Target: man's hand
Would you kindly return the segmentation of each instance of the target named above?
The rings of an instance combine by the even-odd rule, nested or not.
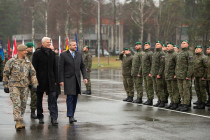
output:
[[[60,82],[60,86],[64,86],[64,82]]]
[[[4,88],[4,92],[7,93],[9,93],[9,88]]]
[[[158,74],[157,77],[159,80],[161,78]]]
[[[84,84],[87,84],[89,82],[87,81],[89,80],[85,79],[83,80]]]

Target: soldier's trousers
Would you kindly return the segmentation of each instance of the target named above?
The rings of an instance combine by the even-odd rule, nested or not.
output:
[[[31,101],[30,105],[31,111],[35,111],[37,107],[36,102],[37,104],[37,97],[36,92],[33,91],[33,88],[29,88],[31,96]]]
[[[88,83],[86,85],[86,89],[87,91],[91,91],[91,85],[90,76],[90,72],[87,72],[87,77]]]
[[[209,81],[208,79],[206,88],[208,96],[208,100],[210,100],[210,79]]]
[[[171,103],[179,103],[180,96],[179,93],[178,87],[177,80],[166,80],[167,84],[167,89],[170,96]]]
[[[163,81],[164,87],[164,91],[166,100],[168,100],[169,94],[168,90],[167,89],[167,83],[164,77]]]
[[[147,98],[151,100],[155,99],[154,98],[153,82],[151,77],[149,76],[145,76],[143,77],[144,79],[144,87],[147,94]]]
[[[29,92],[29,88],[27,87],[11,87],[9,88],[10,94],[10,98],[13,104],[13,116],[15,121],[21,121],[23,118],[23,116],[25,112],[27,101],[28,96]]]
[[[206,101],[207,96],[206,95],[206,81],[204,80],[201,79],[203,78],[195,77],[195,90],[197,95],[198,101],[198,102],[203,103],[207,102]]]
[[[164,102],[166,100],[165,96],[166,98],[164,88],[164,80],[161,78],[152,77],[153,85],[155,91],[158,98],[158,101]]]
[[[142,98],[143,96],[143,78],[141,77],[134,76],[133,79],[136,91],[137,91],[137,98]]]
[[[133,78],[130,76],[123,76],[123,82],[124,88],[127,94],[127,96],[132,97],[134,97],[134,89]]]
[[[191,101],[190,89],[191,87],[191,80],[179,79],[176,81],[178,82],[178,86],[179,92],[181,99],[181,104],[189,105]]]

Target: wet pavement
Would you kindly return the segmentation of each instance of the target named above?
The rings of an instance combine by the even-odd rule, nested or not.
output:
[[[158,140],[156,139],[165,140],[182,140],[195,139],[210,140],[210,111],[206,110],[196,110],[192,109],[187,113],[178,112],[165,109],[123,102],[122,100],[126,95],[123,88],[121,72],[120,70],[95,70],[91,73],[92,91],[92,96],[80,95],[75,116],[78,122],[74,124],[69,124],[68,118],[66,116],[66,111],[65,96],[63,95],[59,96],[58,102],[59,116],[58,120],[59,124],[58,126],[51,126],[47,102],[47,96],[44,97],[44,111],[45,119],[44,117],[45,125],[40,125],[37,120],[32,120],[30,117],[30,98],[29,98],[24,120],[26,126],[25,130],[17,132],[14,127],[15,123],[13,120],[12,111],[12,104],[10,100],[9,95],[3,92],[2,82],[0,85],[0,140],[55,140],[122,140],[126,139],[135,140]],[[193,96],[193,101],[195,101],[197,97]],[[145,92],[144,94],[144,102],[146,99]],[[81,89],[85,90],[84,84]],[[155,98],[154,103],[157,102]]]

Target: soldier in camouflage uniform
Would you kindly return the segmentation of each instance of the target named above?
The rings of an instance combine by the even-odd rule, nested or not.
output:
[[[0,83],[2,80],[3,76],[4,62],[0,54]]]
[[[193,65],[194,70],[193,71],[193,75],[195,79],[195,90],[197,95],[198,101],[198,103],[192,108],[197,109],[205,109],[206,95],[206,80],[205,82],[207,67],[207,58],[203,53],[202,47],[201,45],[197,45],[195,48],[194,67]]]
[[[210,46],[205,47],[207,48],[206,52],[208,56],[207,60],[208,59],[207,65],[208,69],[207,67],[207,71],[206,74],[207,72],[206,77],[207,82],[206,86],[207,84],[206,88],[208,95],[208,99],[206,105],[206,106],[210,106]],[[209,110],[210,112],[210,107]]]
[[[36,92],[33,91],[32,85],[29,85],[29,88],[31,96],[31,101],[30,105],[31,109],[31,118],[36,119],[37,119],[37,117],[35,113],[36,109],[37,97]],[[27,49],[28,54],[27,52],[27,57],[30,61],[31,62],[32,62],[33,52],[33,48],[34,44],[31,42],[29,42],[25,44],[28,48]]]
[[[167,83],[167,89],[169,93],[171,102],[171,103],[165,108],[174,110],[178,107],[179,99],[179,94],[177,82],[177,79],[174,78],[175,74],[176,61],[176,57],[177,53],[174,50],[173,44],[171,43],[167,43],[167,50],[168,52],[165,57],[165,68],[164,72],[165,76],[165,79]]]
[[[132,102],[137,103],[141,104],[142,103],[143,91],[143,84],[142,69],[141,65],[142,61],[142,56],[144,53],[142,49],[142,43],[140,42],[136,42],[135,46],[136,50],[136,52],[133,57],[132,63],[132,67],[131,74],[133,78],[134,83],[137,93],[137,99],[134,101]]]
[[[182,41],[181,46],[182,49],[181,50],[178,54],[177,57],[177,61],[175,73],[176,73],[175,78],[177,78],[178,82],[178,87],[181,98],[181,105],[175,110],[180,111],[188,111],[189,104],[190,106],[191,104],[191,94],[190,92],[192,83],[191,82],[193,71],[193,53],[189,51],[189,45],[187,40],[183,40],[185,41]]]
[[[152,79],[149,75],[151,69],[152,63],[152,56],[153,54],[151,50],[150,51],[151,45],[150,47],[150,42],[145,42],[144,51],[145,52],[142,57],[142,73],[144,81],[144,87],[147,94],[147,101],[143,103],[145,104],[143,105],[153,105],[154,94],[153,85]]]
[[[88,83],[86,85],[86,91],[82,93],[84,94],[91,95],[91,86],[90,75],[92,64],[92,56],[89,52],[89,46],[85,46],[83,49],[83,56],[84,62],[86,66],[87,76]]]
[[[134,94],[134,90],[133,77],[131,75],[132,61],[133,57],[129,48],[125,48],[124,51],[121,52],[119,56],[119,58],[122,62],[122,67],[123,83],[124,87],[127,94],[127,98],[123,99],[123,101],[132,102],[133,100]]]
[[[160,107],[165,107],[165,101],[166,99],[164,89],[164,74],[165,58],[165,54],[162,50],[162,43],[161,41],[157,41],[155,47],[156,45],[155,52],[153,54],[152,59],[152,63],[151,70],[149,76],[152,77],[153,85],[155,91],[158,98],[158,102],[153,106]]]
[[[26,56],[27,52],[27,46],[20,44],[17,48],[18,53],[15,57],[8,60],[5,66],[3,76],[3,82],[4,90],[6,93],[10,93],[10,97],[13,104],[13,113],[14,119],[16,122],[15,129],[19,130],[26,127],[24,125],[22,122],[23,117],[26,107],[27,99],[29,92],[29,85],[33,85],[33,88],[35,92],[38,84],[35,70],[32,64],[28,59]]]

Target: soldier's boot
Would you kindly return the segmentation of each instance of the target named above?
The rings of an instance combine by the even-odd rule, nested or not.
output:
[[[159,106],[157,107],[165,107],[165,102],[160,102]]]
[[[191,101],[188,105],[188,107],[191,107]]]
[[[123,99],[123,101],[127,101],[129,99],[129,95],[127,98]]]
[[[85,91],[81,94],[87,94],[87,91]]]
[[[22,122],[21,122],[20,121],[21,128],[23,128],[24,130],[25,126]]]
[[[208,108],[208,111],[210,111],[210,108]]]
[[[142,98],[137,98],[137,99],[133,101],[133,103],[142,104]]]
[[[91,95],[91,90],[89,90],[85,93],[88,95]]]
[[[169,105],[164,108],[169,109],[170,109],[174,103],[170,103]]]
[[[31,118],[33,119],[37,119],[37,114],[36,116],[35,111],[31,111]]]
[[[16,130],[21,130],[22,128],[21,121],[16,121],[16,122],[15,126]]]
[[[206,106],[210,107],[210,100],[207,100],[206,102]]]
[[[152,106],[158,107],[159,106],[161,102],[158,100],[156,104]]]
[[[178,107],[175,109],[178,111],[180,111],[181,107],[182,109],[183,104],[178,104]]]
[[[192,107],[195,109],[205,109],[205,103],[202,103],[198,104],[199,105]]]
[[[198,104],[199,103],[198,99],[195,103],[194,101],[193,104]]]
[[[165,103],[168,103],[168,97],[165,101]]]
[[[128,102],[133,102],[133,97],[129,97],[127,101]]]
[[[153,100],[152,99],[148,99],[144,104],[145,105],[153,105]]]
[[[189,110],[188,106],[190,106],[185,104],[181,107],[180,111],[185,112],[187,112]]]
[[[176,103],[175,102],[172,106],[171,108],[170,106],[170,109],[175,110],[178,108],[178,104]]]

